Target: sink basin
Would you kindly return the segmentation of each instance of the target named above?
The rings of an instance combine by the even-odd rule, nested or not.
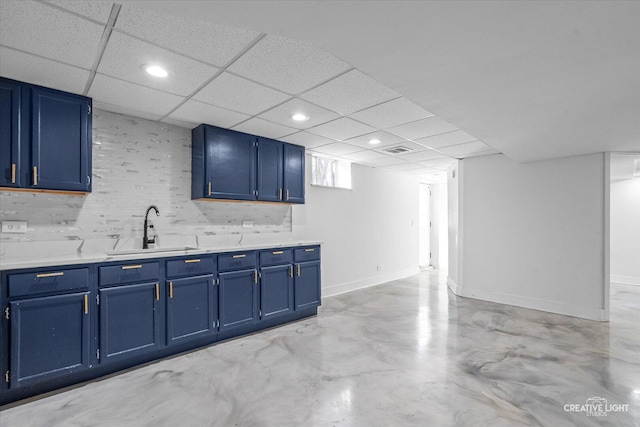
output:
[[[133,254],[141,255],[145,254],[154,253],[158,254],[163,253],[182,252],[199,249],[195,247],[180,247],[160,248],[140,249],[124,250],[108,252],[105,254],[109,256],[126,255],[135,255]]]

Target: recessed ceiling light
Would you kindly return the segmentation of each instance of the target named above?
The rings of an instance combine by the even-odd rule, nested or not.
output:
[[[142,68],[149,74],[155,77],[159,77],[163,78],[168,76],[168,72],[163,68],[157,65],[151,65],[147,64],[142,66]]]
[[[374,139],[376,138],[369,140],[369,144],[374,145],[376,145],[380,143],[381,141],[378,139]]]
[[[309,116],[306,115],[302,113],[296,113],[291,116],[291,117],[293,120],[303,122],[301,121],[305,121],[309,119]]]

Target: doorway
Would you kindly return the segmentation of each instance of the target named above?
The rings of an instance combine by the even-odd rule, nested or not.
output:
[[[419,209],[418,213],[419,255],[419,266],[421,270],[429,268],[431,265],[431,250],[430,243],[431,239],[430,230],[431,223],[430,194],[430,184],[420,183],[419,186]]]

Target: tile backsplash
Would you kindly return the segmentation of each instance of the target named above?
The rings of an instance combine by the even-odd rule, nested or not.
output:
[[[33,242],[63,240],[118,239],[142,241],[144,213],[149,205],[157,205],[161,216],[151,213],[149,217],[162,244],[163,237],[174,240],[183,236],[207,236],[241,234],[260,234],[288,233],[292,231],[292,207],[267,204],[191,201],[191,130],[177,126],[94,109],[93,122],[93,192],[86,196],[78,196],[38,193],[0,192],[0,220],[19,220],[28,222],[27,234],[0,233],[0,244],[6,245],[12,242]],[[253,229],[242,228],[243,219],[253,221]]]

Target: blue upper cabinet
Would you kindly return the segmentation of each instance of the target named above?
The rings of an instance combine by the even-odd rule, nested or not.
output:
[[[304,147],[293,145],[270,139],[203,124],[192,130],[192,199],[222,199],[294,203],[304,203]]]
[[[192,131],[192,198],[230,199],[237,200],[256,200],[256,168],[257,146],[256,137],[251,135],[207,125],[200,125]]]
[[[91,192],[91,154],[92,133],[91,98],[28,84],[0,77],[0,187],[33,190],[83,192]]]
[[[284,179],[285,201],[289,203],[305,203],[305,148],[300,146],[284,144]]]
[[[257,199],[264,201],[273,201],[277,202],[283,200],[283,143],[279,141],[263,138],[259,138],[258,143],[258,176],[257,186],[258,192]]]
[[[58,190],[91,192],[91,186],[91,100],[85,97],[44,88],[33,87],[31,99],[31,133],[32,139],[31,143],[32,177],[31,187]]]
[[[20,187],[23,180],[20,171],[24,166],[21,164],[22,158],[21,153],[21,149],[24,144],[21,140],[28,134],[22,130],[24,118],[22,114],[22,87],[19,83],[4,79],[0,79],[0,186],[7,187]]]

